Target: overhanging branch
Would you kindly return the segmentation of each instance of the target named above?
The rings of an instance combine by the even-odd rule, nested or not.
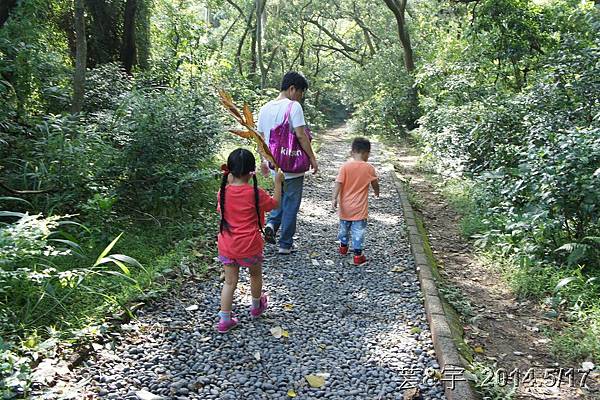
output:
[[[342,48],[338,48],[333,46],[322,44],[317,44],[312,46],[313,48],[317,48],[330,50],[333,51],[338,52],[343,55],[347,58],[356,63],[360,65],[364,65],[362,61],[354,57]]]
[[[329,30],[317,21],[317,20],[305,18],[305,21],[314,25],[327,35],[327,36],[340,45],[341,45],[345,52],[357,52],[356,48],[350,46],[346,43],[338,36],[334,33]]]

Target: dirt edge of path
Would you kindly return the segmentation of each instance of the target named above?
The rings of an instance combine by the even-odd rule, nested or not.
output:
[[[579,365],[567,365],[551,355],[548,338],[542,332],[560,329],[560,322],[543,316],[546,311],[540,303],[526,299],[519,299],[502,278],[499,272],[485,265],[477,257],[472,243],[461,236],[459,226],[461,215],[449,205],[437,188],[417,166],[418,157],[410,146],[389,146],[394,153],[392,157],[400,185],[405,193],[409,192],[407,198],[415,197],[420,200],[414,208],[418,231],[423,234],[426,260],[432,267],[433,277],[437,282],[443,309],[450,325],[455,342],[463,359],[484,374],[478,377],[488,390],[484,399],[501,398],[526,400],[541,399],[600,399],[600,384],[598,376],[588,376],[585,389],[579,384],[583,374],[577,372]],[[574,370],[574,385],[555,377],[571,368]],[[468,315],[459,307],[452,306],[463,303],[475,315]]]
[[[401,183],[393,167],[391,175],[399,195],[403,213],[406,223],[408,237],[412,254],[414,259],[423,296],[425,310],[430,327],[433,343],[441,369],[445,395],[448,400],[475,400],[480,398],[475,393],[469,381],[465,379],[463,373],[469,365],[465,358],[460,355],[458,343],[462,340],[462,332],[458,333],[450,327],[457,323],[446,313],[437,289],[436,278],[437,273],[433,269],[425,249],[426,235],[419,227],[420,223],[414,212],[405,189]]]

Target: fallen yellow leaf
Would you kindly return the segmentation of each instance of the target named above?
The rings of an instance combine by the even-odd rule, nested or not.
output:
[[[292,389],[289,389],[287,393],[288,397],[289,397],[293,398],[297,396],[296,392]]]
[[[282,336],[286,338],[289,338],[289,332],[287,330],[283,330],[282,333],[281,337]]]
[[[311,374],[310,375],[306,375],[305,378],[311,387],[316,388],[321,388],[325,383],[325,381],[324,377]]]
[[[289,303],[285,303],[287,304],[284,304],[284,309],[287,311],[292,311],[294,307],[294,305]]]
[[[473,350],[477,353],[482,354],[484,353],[484,349],[480,346],[475,346]]]

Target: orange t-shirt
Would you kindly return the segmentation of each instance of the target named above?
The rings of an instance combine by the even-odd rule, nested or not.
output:
[[[354,160],[349,160],[341,166],[336,181],[341,183],[339,203],[339,217],[341,220],[354,221],[368,219],[368,200],[369,186],[373,181],[377,180],[377,175],[374,167],[367,162]]]

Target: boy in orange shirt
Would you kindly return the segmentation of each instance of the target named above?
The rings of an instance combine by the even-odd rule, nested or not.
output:
[[[363,252],[364,237],[367,224],[368,212],[368,202],[369,186],[372,186],[376,197],[379,197],[379,187],[378,178],[374,167],[367,162],[370,154],[371,145],[369,139],[358,137],[352,141],[352,159],[342,165],[337,176],[333,193],[332,206],[336,210],[339,196],[339,211],[340,225],[338,238],[340,242],[340,254],[345,255],[348,251],[349,238],[348,234],[351,229],[355,265],[360,265],[366,262],[366,258]]]

